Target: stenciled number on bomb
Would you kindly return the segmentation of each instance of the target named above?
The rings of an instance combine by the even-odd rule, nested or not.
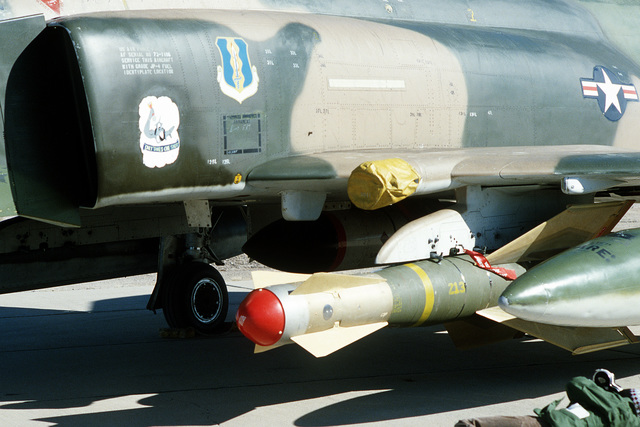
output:
[[[450,283],[448,284],[449,290],[449,295],[454,295],[464,293],[466,292],[466,287],[465,283],[461,281],[462,282],[456,282]]]

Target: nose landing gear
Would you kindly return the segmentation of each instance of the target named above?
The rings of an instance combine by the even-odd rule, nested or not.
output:
[[[213,267],[203,262],[192,261],[177,268],[167,282],[163,284],[163,312],[169,325],[174,328],[185,328],[192,327],[202,334],[215,334],[226,330],[225,319],[227,314],[229,301],[226,285],[220,273]]]

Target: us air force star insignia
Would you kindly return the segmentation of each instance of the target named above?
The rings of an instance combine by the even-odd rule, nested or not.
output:
[[[617,121],[622,117],[626,109],[628,101],[639,101],[638,92],[633,84],[626,83],[622,83],[615,73],[602,66],[595,66],[593,72],[593,79],[580,78],[584,97],[597,99],[600,109],[606,118],[611,121]]]

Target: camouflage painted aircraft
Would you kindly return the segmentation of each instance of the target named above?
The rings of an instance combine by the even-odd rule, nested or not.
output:
[[[636,341],[627,326],[640,324],[632,309],[640,303],[640,287],[632,280],[640,265],[625,254],[634,249],[635,233],[605,236],[623,215],[640,187],[640,46],[637,42],[640,6],[626,0],[484,0],[346,0],[339,2],[264,0],[209,1],[199,0],[0,0],[0,97],[3,132],[0,161],[0,293],[157,271],[159,279],[147,307],[162,310],[169,324],[209,333],[221,330],[228,307],[226,285],[212,265],[242,252],[277,269],[314,275],[278,278],[272,287],[251,292],[236,316],[240,329],[263,350],[292,341],[318,355],[325,355],[383,326],[445,323],[453,339],[462,346],[513,336],[515,330],[528,332],[578,353]],[[362,276],[326,272],[389,264],[388,268]],[[556,254],[555,264],[541,263]]]

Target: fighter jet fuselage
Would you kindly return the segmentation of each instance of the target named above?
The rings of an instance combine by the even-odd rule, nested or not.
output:
[[[226,288],[211,264],[244,251],[256,259],[283,270],[310,273],[456,257],[478,250],[488,255],[510,243],[509,256],[500,255],[494,264],[528,263],[527,268],[611,229],[629,205],[588,209],[596,224],[577,228],[555,219],[556,234],[543,240],[526,232],[575,205],[593,206],[596,195],[630,197],[638,191],[640,152],[636,140],[640,130],[640,49],[636,44],[640,6],[582,1],[491,1],[472,6],[462,0],[430,3],[407,0],[377,0],[319,3],[264,0],[229,2],[180,1],[150,6],[143,2],[35,1],[4,6],[0,25],[4,56],[0,69],[4,134],[0,194],[3,215],[19,216],[3,223],[0,262],[3,292],[158,270],[158,284],[148,307],[163,308],[170,324],[179,327],[193,325],[206,332],[218,330],[226,312]],[[499,294],[481,292],[479,307],[469,305],[449,320],[467,317],[497,303]],[[470,283],[442,281],[441,290],[454,283],[453,299],[467,293]],[[54,279],[38,272],[43,266],[56,266]],[[84,260],[95,266],[90,272],[77,270]],[[395,283],[394,269],[380,280]],[[399,298],[416,298],[408,291],[394,293]],[[437,313],[448,313],[445,299]],[[416,292],[435,292],[419,285]]]

